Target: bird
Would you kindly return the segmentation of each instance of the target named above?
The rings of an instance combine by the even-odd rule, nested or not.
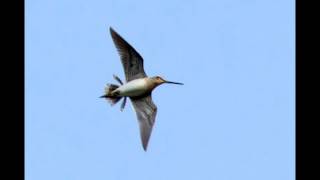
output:
[[[154,89],[160,85],[165,83],[172,84],[183,85],[183,83],[170,81],[166,80],[159,76],[148,77],[144,70],[143,59],[141,55],[122,37],[111,27],[109,27],[110,33],[115,46],[120,56],[120,58],[124,71],[126,81],[125,83],[117,76],[113,74],[113,78],[119,83],[119,85],[108,83],[104,90],[104,95],[100,96],[100,98],[104,98],[113,106],[123,98],[120,108],[121,112],[125,107],[127,99],[128,97],[131,101],[137,117],[140,131],[140,136],[142,144],[144,151],[147,151],[148,144],[155,121],[155,119],[157,112],[157,107],[152,100],[151,94]]]

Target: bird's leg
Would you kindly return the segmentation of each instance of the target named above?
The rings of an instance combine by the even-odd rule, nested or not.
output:
[[[113,74],[113,78],[122,85],[123,85],[122,81],[121,80],[118,76],[114,75]]]
[[[120,111],[124,111],[123,110],[125,107],[127,97],[124,97],[124,98],[121,105],[120,110]]]

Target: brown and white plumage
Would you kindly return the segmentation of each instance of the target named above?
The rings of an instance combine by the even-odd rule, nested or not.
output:
[[[116,32],[110,27],[110,32],[115,45],[119,53],[124,70],[126,79],[127,83],[128,82],[135,79],[142,78],[147,76],[144,71],[143,64],[143,59],[139,53],[128,43]],[[155,119],[157,108],[153,102],[152,103],[151,94],[150,94],[145,97],[141,98],[130,98],[135,109],[137,116],[139,124],[142,142],[144,150],[146,150],[153,126]]]
[[[115,85],[111,85],[107,86],[105,94],[101,97],[108,99],[112,105],[116,103],[123,97],[124,97],[123,103],[121,105],[121,111],[124,107],[126,102],[126,98],[129,97],[136,112],[138,120],[140,130],[140,134],[143,147],[146,152],[153,127],[154,126],[157,109],[156,105],[152,102],[151,93],[154,88],[163,83],[183,84],[164,80],[160,76],[151,77],[147,77],[143,65],[143,59],[139,53],[116,32],[110,27],[111,36],[116,47],[119,53],[120,57],[124,70],[126,79],[126,83],[122,83],[119,77],[114,75],[115,80],[119,82],[120,86]]]

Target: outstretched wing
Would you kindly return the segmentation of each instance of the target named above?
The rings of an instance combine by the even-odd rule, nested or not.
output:
[[[140,129],[140,133],[143,147],[146,152],[148,143],[152,130],[154,124],[157,111],[157,109],[156,105],[152,102],[151,94],[141,98],[130,98],[132,102],[134,108],[136,112],[139,124]]]
[[[116,32],[110,27],[110,32],[114,43],[119,53],[123,67],[125,72],[126,80],[128,82],[135,79],[146,77],[146,73],[144,72],[143,63],[143,59],[135,49],[128,43]]]

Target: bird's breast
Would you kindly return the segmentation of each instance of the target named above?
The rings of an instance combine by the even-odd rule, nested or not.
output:
[[[150,92],[150,88],[148,88],[148,84],[146,79],[144,78],[140,78],[142,79],[136,79],[129,82],[119,87],[117,90],[118,91],[120,96],[126,96],[133,97],[142,95],[148,92]]]

